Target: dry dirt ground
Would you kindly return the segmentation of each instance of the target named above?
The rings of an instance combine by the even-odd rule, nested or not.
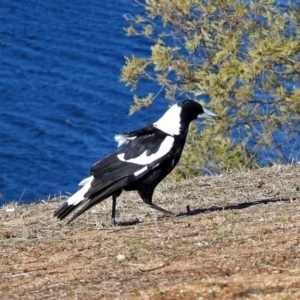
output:
[[[174,218],[167,218],[145,206],[135,193],[123,193],[118,202],[118,219],[122,224],[114,228],[107,226],[111,209],[111,200],[104,201],[67,226],[52,217],[53,211],[63,203],[63,199],[53,199],[30,205],[11,204],[0,208],[0,299],[194,299],[300,299],[300,164],[288,166],[275,166],[242,173],[210,177],[203,177],[177,184],[166,184],[158,187],[155,193],[154,202],[181,215]],[[187,215],[187,204],[191,211]]]

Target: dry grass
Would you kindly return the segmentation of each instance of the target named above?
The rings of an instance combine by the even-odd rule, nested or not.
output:
[[[112,229],[104,225],[110,217],[111,200],[106,201],[86,213],[69,226],[52,218],[53,211],[61,204],[61,199],[56,199],[26,206],[11,204],[0,209],[0,289],[1,299],[219,299],[300,299],[300,215],[299,178],[300,164],[289,166],[276,166],[243,173],[212,177],[201,177],[193,181],[158,187],[155,193],[154,202],[174,212],[181,212],[181,216],[176,218],[160,218],[160,214],[146,207],[135,193],[123,193],[118,203],[118,218],[126,224]],[[190,215],[186,216],[186,205],[190,206]]]

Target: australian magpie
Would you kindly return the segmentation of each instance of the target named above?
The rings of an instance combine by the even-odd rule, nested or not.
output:
[[[90,170],[91,176],[81,181],[78,185],[83,187],[68,199],[65,203],[54,212],[54,216],[62,220],[81,204],[86,203],[68,222],[69,223],[95,205],[111,196],[113,200],[111,219],[112,224],[115,224],[116,199],[124,190],[127,191],[137,190],[142,200],[151,207],[165,214],[172,214],[172,213],[152,203],[152,197],[155,187],[169,174],[179,161],[186,139],[190,122],[197,119],[206,118],[219,118],[216,114],[204,108],[197,102],[190,100],[186,100],[170,107],[164,115],[156,122],[144,128],[131,132],[120,134],[116,134],[115,139],[118,143],[118,147],[116,151],[95,163]]]

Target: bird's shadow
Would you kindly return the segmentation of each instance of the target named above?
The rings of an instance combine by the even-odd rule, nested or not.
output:
[[[182,217],[186,217],[196,215],[213,212],[217,211],[236,210],[242,210],[252,206],[263,204],[273,203],[280,202],[289,202],[293,201],[297,199],[297,197],[293,197],[291,198],[280,198],[264,199],[251,202],[246,202],[234,204],[226,206],[212,206],[208,208],[199,208],[192,210],[191,210],[189,205],[187,205],[187,212],[181,212],[175,215],[175,218]],[[118,221],[116,225],[121,227],[125,226],[133,226],[143,222],[138,219],[138,218],[135,219],[126,221]],[[157,218],[160,219],[158,220],[164,219],[169,216],[164,215]]]
[[[191,210],[189,205],[187,205],[187,212],[181,212],[177,214],[176,213],[176,217],[180,217],[196,215],[206,213],[218,211],[235,210],[240,210],[253,206],[263,204],[273,203],[280,202],[289,202],[293,201],[297,199],[297,197],[292,197],[294,198],[280,198],[264,199],[251,202],[246,202],[224,206],[212,206],[208,208],[200,208],[192,210]]]
[[[121,221],[117,221],[116,224],[117,228],[119,225],[120,227],[125,226],[133,226],[137,224],[142,223],[138,218],[134,218],[136,219]]]

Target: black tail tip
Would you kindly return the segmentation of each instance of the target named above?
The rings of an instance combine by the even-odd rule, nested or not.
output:
[[[70,205],[66,202],[56,210],[55,211],[53,215],[53,216],[59,218],[57,219],[62,220],[70,214],[79,204],[77,205]],[[68,222],[69,223],[71,220]]]

